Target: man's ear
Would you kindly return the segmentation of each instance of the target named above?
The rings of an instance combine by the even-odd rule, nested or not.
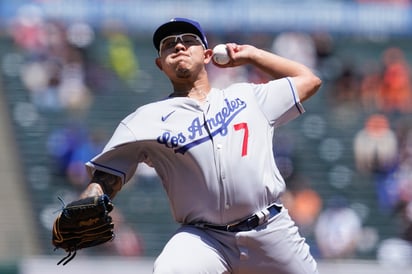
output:
[[[213,50],[211,49],[208,49],[204,50],[204,63],[207,64],[211,61],[213,54]]]
[[[155,59],[155,62],[157,66],[160,70],[163,70],[162,67],[161,61],[159,57]]]

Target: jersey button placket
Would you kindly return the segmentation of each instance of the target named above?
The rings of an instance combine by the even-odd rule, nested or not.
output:
[[[225,179],[225,172],[222,165],[220,161],[219,162],[219,167],[220,175],[220,179],[223,180]],[[222,144],[217,144],[216,146],[217,154],[219,155],[219,159],[221,159],[221,157],[223,146]]]
[[[218,144],[220,143],[216,144],[216,153],[218,157],[219,160],[218,163],[220,178],[220,185],[222,193],[222,203],[221,203],[224,207],[226,209],[230,208],[229,207],[228,201],[226,195],[225,183],[224,182],[226,178],[225,170],[224,169],[220,161],[222,157],[223,144]]]
[[[222,181],[223,179],[223,182],[226,178],[224,169],[221,163],[219,167],[220,171],[220,177]],[[218,144],[217,143],[216,148],[221,159],[222,149],[223,151],[223,146],[222,144]]]
[[[227,192],[225,188],[225,184],[224,181],[226,180],[226,176],[224,168],[222,164],[221,163],[219,167],[220,171],[220,176],[221,184],[223,195],[222,195],[224,199],[224,205],[225,209],[229,209],[230,207],[229,200],[227,196]],[[221,154],[223,153],[223,145],[221,144],[217,144],[216,147],[218,153],[220,158],[221,158]]]

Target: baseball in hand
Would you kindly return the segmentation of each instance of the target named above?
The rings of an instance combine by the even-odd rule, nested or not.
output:
[[[227,48],[225,44],[217,44],[213,49],[213,59],[217,64],[222,65],[229,63],[230,59],[228,55]]]

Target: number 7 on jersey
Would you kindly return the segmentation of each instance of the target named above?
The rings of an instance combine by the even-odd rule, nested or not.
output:
[[[234,125],[234,128],[236,131],[243,130],[243,136],[242,149],[242,153],[241,155],[242,157],[247,155],[248,143],[248,137],[249,133],[247,123],[239,123]]]

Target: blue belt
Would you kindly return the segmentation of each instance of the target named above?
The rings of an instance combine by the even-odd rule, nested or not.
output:
[[[195,224],[195,226],[199,227],[208,228],[226,231],[230,232],[234,232],[249,231],[266,222],[271,218],[277,215],[281,211],[281,207],[277,205],[273,204],[265,209],[245,219],[235,223],[226,225],[217,225],[205,223]]]

